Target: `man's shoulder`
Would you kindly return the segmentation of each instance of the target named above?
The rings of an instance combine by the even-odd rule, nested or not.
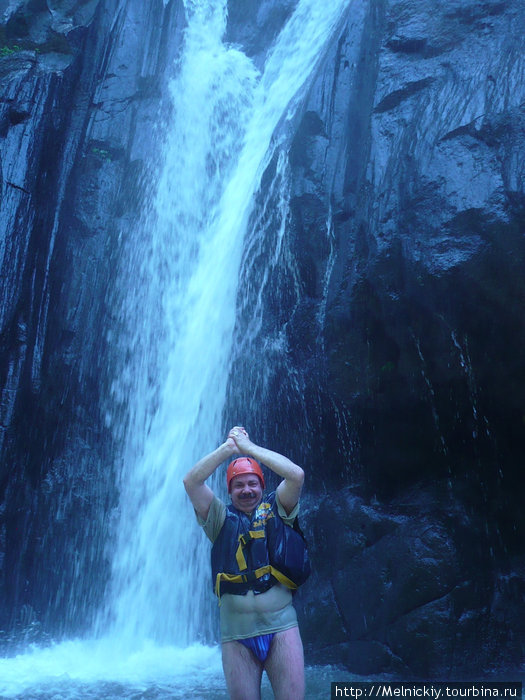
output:
[[[199,524],[203,529],[205,533],[212,543],[215,541],[221,530],[226,517],[227,508],[224,502],[222,501],[214,494],[214,496],[210,506],[206,520],[197,515],[197,517]]]

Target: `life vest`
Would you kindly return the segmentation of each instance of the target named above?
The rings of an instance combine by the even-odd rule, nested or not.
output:
[[[256,594],[264,592],[279,582],[293,591],[306,581],[311,569],[305,540],[295,518],[293,527],[285,524],[279,515],[275,499],[277,495],[273,491],[258,506],[251,517],[231,505],[227,507],[225,521],[218,536],[213,545],[211,555],[213,584],[215,592],[219,598],[223,593],[242,595],[252,589]]]

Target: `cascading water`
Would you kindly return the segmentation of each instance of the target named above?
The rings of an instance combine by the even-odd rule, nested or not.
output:
[[[114,580],[110,608],[115,634],[132,642],[147,637],[160,641],[175,641],[183,645],[195,640],[202,626],[205,576],[206,547],[194,547],[198,537],[195,520],[182,487],[182,476],[203,451],[209,451],[219,438],[231,332],[234,316],[236,278],[242,232],[236,218],[240,205],[224,210],[224,189],[232,175],[247,126],[257,75],[252,63],[241,53],[220,43],[225,26],[225,8],[219,3],[189,5],[185,47],[178,76],[171,87],[174,103],[174,119],[166,145],[165,162],[154,204],[154,224],[151,241],[145,240],[147,251],[134,249],[122,276],[133,283],[137,261],[142,265],[141,276],[149,287],[148,308],[141,307],[141,319],[136,319],[136,302],[131,288],[125,315],[139,325],[135,345],[138,350],[132,379],[138,378],[134,393],[122,484],[120,536],[114,559]],[[153,399],[144,401],[140,368],[153,365]],[[156,341],[153,362],[149,350]]]
[[[240,263],[246,224],[262,170],[270,158],[272,134],[313,67],[327,36],[345,3],[334,3],[330,9],[320,9],[317,3],[301,2],[269,57],[260,81],[251,62],[240,52],[220,42],[225,28],[225,8],[207,3],[192,4],[181,71],[173,86],[175,118],[157,198],[157,221],[151,278],[164,265],[165,288],[161,289],[164,309],[166,356],[156,373],[162,388],[144,447],[133,472],[126,477],[120,547],[115,560],[115,626],[133,639],[145,636],[188,643],[196,639],[202,623],[203,588],[209,589],[204,552],[188,501],[181,488],[181,477],[198,457],[213,448],[220,438],[221,415],[225,396]]]
[[[22,669],[46,663],[51,675],[69,674],[70,678],[87,682],[137,676],[143,667],[149,680],[165,661],[164,671],[195,684],[195,673],[204,667],[216,674],[220,673],[217,652],[195,644],[210,636],[208,551],[182,487],[182,477],[198,457],[215,447],[222,438],[222,426],[244,236],[261,176],[280,141],[286,138],[285,125],[349,0],[301,0],[268,55],[262,75],[242,52],[222,42],[226,21],[226,0],[186,0],[187,26],[182,56],[171,89],[173,115],[164,149],[164,161],[154,199],[132,237],[118,277],[123,300],[117,311],[127,325],[126,332],[111,338],[115,353],[132,358],[113,385],[115,404],[121,403],[119,418],[107,416],[124,439],[127,448],[122,459],[120,519],[107,607],[99,616],[96,640],[66,644],[0,663],[0,690],[14,698],[18,685],[2,688],[2,676],[21,679]],[[47,674],[40,668],[24,686],[34,685]],[[79,697],[98,697],[83,688]],[[181,696],[190,697],[187,687]]]

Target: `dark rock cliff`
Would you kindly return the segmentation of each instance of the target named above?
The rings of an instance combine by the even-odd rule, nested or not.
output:
[[[521,467],[524,444],[524,210],[524,5],[522,1],[355,0],[351,5],[294,120],[287,156],[291,191],[286,240],[276,263],[266,264],[274,241],[270,235],[258,257],[244,262],[244,275],[263,291],[260,334],[233,359],[250,389],[231,386],[232,408],[249,400],[254,437],[303,461],[309,478],[302,523],[310,539],[315,573],[298,598],[308,663],[342,663],[357,673],[387,672],[426,677],[469,675],[520,664],[523,657],[525,565]],[[149,181],[156,143],[151,128],[162,113],[166,68],[177,55],[183,18],[179,2],[116,0],[77,2],[20,0],[1,5],[0,48],[0,171],[2,194],[0,341],[0,620],[3,630],[81,631],[102,593],[107,569],[103,542],[116,496],[112,468],[115,435],[106,428],[103,399],[111,369],[108,335],[113,274],[125,232],[137,215]],[[230,1],[228,40],[243,45],[258,64],[296,2]],[[249,331],[253,308],[240,298],[238,337]],[[265,188],[275,175],[275,161],[267,168],[258,202],[273,197]],[[255,206],[253,236],[262,226]]]
[[[241,405],[263,397],[252,423],[268,442],[305,463],[309,495],[303,520],[311,541],[316,573],[299,597],[307,656],[311,661],[343,663],[356,673],[393,672],[403,676],[436,677],[472,676],[521,663],[523,657],[525,580],[522,455],[525,441],[523,401],[525,336],[523,323],[525,231],[524,163],[525,143],[524,57],[521,31],[525,10],[522,2],[353,2],[302,107],[288,154],[292,184],[287,241],[269,274],[259,261],[275,257],[276,239],[270,239],[260,259],[245,261],[247,278],[265,287],[259,334],[244,353],[241,344],[255,309],[246,303],[238,326],[239,348],[236,369],[244,374],[251,393],[232,391]],[[253,227],[264,228],[254,213]]]
[[[344,31],[328,75],[321,75],[305,109],[302,158],[296,165],[296,202],[294,220],[298,242],[308,238],[327,218],[320,205],[326,195],[331,199],[335,261],[327,286],[325,316],[320,338],[316,342],[321,392],[342,405],[349,426],[365,502],[377,495],[390,515],[402,513],[407,520],[393,519],[391,532],[374,542],[363,538],[352,556],[332,573],[330,594],[347,637],[338,650],[356,671],[371,672],[380,668],[424,676],[478,673],[523,659],[524,566],[521,465],[524,445],[523,383],[525,339],[521,313],[524,297],[525,211],[524,178],[525,123],[523,43],[518,29],[525,17],[523,3],[431,3],[379,2],[364,18],[359,53]],[[349,548],[345,530],[361,534],[348,511],[333,524],[331,498],[321,501],[316,520],[325,530],[335,523],[335,549]],[[324,108],[318,99],[336,67],[342,74],[354,63],[357,69],[350,90]],[[303,263],[303,278],[315,297],[323,271],[315,268],[316,254]],[[315,454],[319,464],[333,464],[332,439]],[[328,490],[338,487],[331,469],[324,480]],[[337,152],[325,161],[321,145]],[[352,125],[343,136],[340,124]]]
[[[29,636],[40,634],[41,629],[81,631],[105,585],[104,539],[115,494],[111,435],[105,424],[102,398],[108,360],[106,332],[109,315],[104,301],[110,294],[119,236],[135,215],[149,176],[144,158],[153,151],[151,124],[157,119],[167,62],[174,59],[181,27],[180,6],[173,2],[166,8],[161,0],[149,3],[119,1],[52,2],[47,0],[18,0],[3,11],[0,33],[0,73],[3,81],[0,102],[0,174],[2,190],[1,294],[0,435],[0,552],[0,623],[5,630],[25,629]]]

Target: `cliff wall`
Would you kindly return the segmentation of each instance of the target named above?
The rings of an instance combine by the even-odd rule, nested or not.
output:
[[[166,69],[176,57],[183,17],[178,3],[113,1],[61,2],[25,0],[8,2],[0,26],[0,73],[3,81],[0,102],[0,171],[2,198],[0,340],[1,344],[0,445],[0,497],[2,596],[0,619],[4,630],[23,629],[29,638],[45,629],[83,630],[105,585],[107,566],[104,543],[115,501],[114,435],[107,428],[103,410],[109,376],[108,329],[111,325],[111,311],[107,305],[123,233],[139,209],[154,165],[154,125],[161,121],[163,86],[169,77]]]
[[[288,157],[291,187],[286,239],[281,246],[276,236],[245,262],[245,278],[261,289],[258,305],[243,302],[239,322],[236,372],[243,373],[248,392],[231,389],[238,406],[260,404],[252,422],[267,442],[302,461],[306,468],[309,495],[303,522],[311,540],[316,574],[300,595],[307,656],[319,662],[344,663],[356,673],[395,672],[402,676],[437,677],[471,676],[522,663],[524,580],[522,493],[524,337],[521,313],[524,297],[524,175],[523,46],[519,28],[524,18],[523,2],[387,2],[353,2],[294,122]],[[255,29],[234,24],[232,31],[251,40]],[[252,219],[256,238],[267,223],[255,213]],[[269,195],[265,210],[277,211],[278,202]],[[261,2],[257,22],[270,15]],[[277,165],[273,162],[266,176],[271,182]]]

